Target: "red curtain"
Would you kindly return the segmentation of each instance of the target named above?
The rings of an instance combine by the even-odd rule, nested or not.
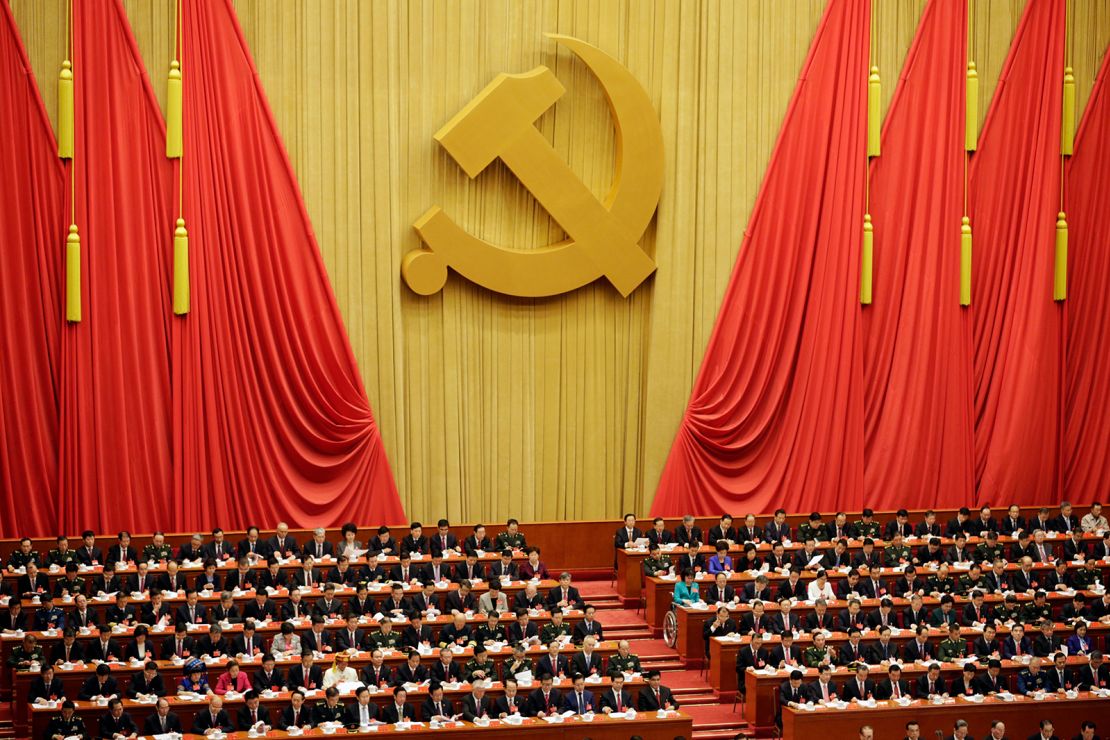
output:
[[[729,511],[765,511],[781,506],[789,510],[861,508],[863,499],[863,374],[858,300],[861,232],[864,209],[866,105],[870,2],[830,0],[815,36],[768,168],[688,407],[662,475],[652,514],[659,515]]]
[[[1058,446],[1062,423],[1063,307],[1053,301],[1053,250],[1056,215],[1060,207],[1060,134],[1065,0],[1030,0],[1025,8],[980,137],[979,150],[971,159],[969,210],[974,237],[972,305],[974,348],[976,479],[978,501],[995,504],[1048,502],[1058,497],[1060,472]]]
[[[1066,163],[1065,199],[1069,230],[1069,267],[1065,401],[1066,419],[1064,437],[1064,498],[1084,503],[1106,499],[1110,486],[1110,431],[1107,411],[1110,407],[1110,355],[1105,346],[1110,329],[1110,234],[1110,97],[1106,84],[1110,59],[1110,53],[1105,57],[1076,139],[1075,154]]]
[[[913,508],[960,506],[973,499],[973,441],[970,318],[959,304],[960,234],[964,188],[964,134],[967,4],[964,0],[930,0],[923,13],[884,123],[881,156],[871,161],[870,210],[874,225],[874,302],[863,310],[865,386],[865,491],[869,501],[882,500]]]
[[[74,207],[81,238],[83,321],[66,325],[63,331],[60,459],[61,481],[60,528],[71,533],[86,527],[106,532],[125,526],[142,532],[173,525],[170,446],[169,300],[172,168],[165,156],[164,129],[158,106],[120,0],[83,0],[73,3],[75,106]]]
[[[193,311],[173,324],[175,498],[185,505],[183,525],[188,528],[219,522],[228,527],[287,519],[303,526],[332,525],[345,521],[397,523],[404,520],[397,490],[293,172],[229,0],[182,3],[182,62],[184,85],[185,216],[190,234]]]
[[[0,1],[0,132],[0,200],[4,215],[0,219],[0,479],[0,537],[12,537],[24,532],[50,532],[56,526],[58,381],[61,317],[61,261],[65,233],[62,224],[64,173],[57,155],[57,146],[8,4]]]

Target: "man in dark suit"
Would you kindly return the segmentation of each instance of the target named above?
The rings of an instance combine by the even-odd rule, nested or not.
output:
[[[258,690],[252,689],[244,693],[244,705],[239,708],[236,717],[236,724],[239,730],[245,731],[255,726],[260,722],[266,725],[271,725],[269,710],[260,703]]]
[[[108,704],[108,713],[101,717],[99,723],[100,738],[114,738],[118,736],[131,737],[138,734],[138,729],[128,713],[124,712],[122,703],[119,698],[112,698]]]
[[[478,718],[489,717],[494,714],[494,701],[485,695],[486,691],[484,683],[477,683],[472,686],[471,693],[463,697],[460,703],[460,712],[464,720],[471,722]]]
[[[884,700],[895,699],[910,696],[909,685],[907,681],[902,678],[901,666],[897,664],[892,664],[888,670],[888,678],[880,682],[877,686],[875,692],[876,698]]]
[[[318,560],[324,557],[334,556],[334,545],[330,542],[326,541],[326,531],[322,528],[316,528],[313,532],[312,538],[302,546],[302,553],[312,555],[314,559]]]
[[[446,519],[440,519],[437,523],[437,533],[429,539],[430,549],[432,555],[441,555],[448,554],[459,551],[459,547],[457,537],[450,530],[450,522]]]
[[[992,659],[988,661],[988,667],[987,671],[976,678],[976,686],[978,693],[985,695],[995,694],[1008,689],[1007,682],[1001,675],[1001,661],[996,659]]]
[[[348,729],[353,729],[362,726],[369,726],[377,717],[378,712],[377,707],[371,699],[369,690],[364,686],[359,686],[355,691],[355,702],[346,706],[343,722]],[[429,716],[425,715],[423,719],[428,720]]]
[[[431,550],[429,546],[428,538],[422,534],[422,526],[420,522],[411,522],[409,529],[409,534],[404,537],[401,542],[401,553],[413,553],[430,554]]]
[[[291,727],[306,728],[312,728],[312,713],[310,709],[304,706],[305,696],[299,689],[293,689],[290,699],[290,705],[284,709],[277,726],[278,729],[287,730]]]
[[[692,515],[685,515],[680,525],[674,530],[674,541],[683,546],[687,546],[693,542],[702,542],[702,531],[700,527],[696,526],[695,519]]]
[[[781,542],[782,540],[790,538],[790,528],[786,521],[786,511],[780,508],[774,512],[773,519],[766,524],[764,528],[765,539],[770,542]]]
[[[395,724],[400,721],[414,721],[415,717],[414,708],[407,704],[407,691],[402,687],[394,688],[393,701],[387,704],[381,711],[381,720],[389,724]]]
[[[266,559],[270,552],[268,544],[260,538],[259,531],[256,526],[252,525],[248,527],[246,537],[238,543],[237,550],[237,556],[240,558],[247,557],[251,562],[255,562]]]
[[[809,702],[808,692],[802,684],[804,673],[800,670],[793,670],[787,679],[779,685],[779,705],[776,711],[776,723],[781,725],[781,706],[795,706]]]
[[[259,692],[269,689],[282,692],[285,688],[285,677],[282,671],[276,667],[275,657],[270,653],[263,655],[262,666],[255,671],[251,679],[252,687]]]
[[[1029,736],[1028,740],[1059,740],[1058,736],[1054,734],[1054,726],[1051,720],[1045,718],[1040,721],[1040,731]]]
[[[517,680],[512,677],[506,677],[503,681],[505,694],[494,702],[494,712],[497,717],[502,718],[513,715],[525,717],[529,716],[530,708],[526,697],[519,693]],[[620,682],[623,682],[623,675],[621,674]]]
[[[267,540],[265,544],[269,547],[269,552],[284,559],[298,556],[300,549],[295,538],[289,535],[289,526],[284,522],[279,522],[276,528],[275,535]]]
[[[562,608],[567,607],[585,610],[585,603],[579,593],[578,589],[571,585],[571,575],[567,572],[562,572],[559,577],[559,585],[549,591],[546,602],[549,608]]]
[[[933,663],[928,666],[926,675],[919,677],[915,683],[915,690],[918,698],[927,699],[937,695],[944,695],[946,692],[946,685],[944,679],[940,676],[941,667],[939,663]]]
[[[1011,505],[1008,509],[1007,515],[1000,520],[997,531],[1001,535],[1010,536],[1014,536],[1015,533],[1026,529],[1026,519],[1020,515],[1020,508],[1016,505]]]
[[[178,715],[170,711],[170,706],[166,698],[159,698],[156,705],[156,712],[147,717],[143,724],[142,735],[164,735],[170,733],[183,733],[182,725]]]
[[[638,711],[656,711],[660,709],[673,710],[679,709],[679,703],[674,697],[670,689],[661,684],[660,672],[656,670],[651,670],[645,676],[648,685],[641,691],[638,701]]]
[[[623,673],[615,671],[610,674],[611,687],[599,695],[598,702],[602,713],[609,714],[615,712],[623,712],[633,706],[631,695],[624,687],[625,679]]]
[[[648,530],[647,535],[649,542],[649,546],[660,546],[674,543],[673,534],[665,529],[665,520],[661,517],[655,517],[652,523],[652,529]]]
[[[204,555],[205,559],[211,559],[220,565],[235,556],[235,549],[232,544],[225,539],[224,532],[221,528],[215,528],[212,532],[212,540],[205,545],[202,551]]]
[[[642,531],[636,527],[636,516],[630,512],[624,515],[624,522],[623,526],[617,529],[614,535],[614,569],[616,566],[616,550],[626,548],[644,535]]]
[[[570,711],[577,715],[581,715],[595,710],[595,699],[593,693],[586,690],[584,677],[581,673],[574,676],[572,690],[568,691],[564,696],[563,711]]]
[[[76,552],[76,559],[78,563],[90,566],[103,563],[103,555],[101,549],[95,545],[95,533],[91,530],[86,530],[82,532],[83,545]]]
[[[581,651],[575,654],[570,664],[570,668],[573,673],[585,676],[595,675],[600,675],[602,670],[602,657],[596,650],[596,639],[591,636],[584,641]]]
[[[846,681],[842,688],[844,702],[854,700],[861,701],[874,698],[876,689],[875,682],[869,678],[869,670],[866,663],[862,663],[857,666],[855,679]]]

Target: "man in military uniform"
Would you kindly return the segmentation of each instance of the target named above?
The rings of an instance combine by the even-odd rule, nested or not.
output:
[[[462,671],[463,679],[472,683],[477,680],[488,679],[492,681],[499,681],[496,665],[489,657],[488,651],[484,645],[478,644],[474,650],[474,657],[465,664]]]
[[[313,712],[313,723],[318,725],[324,722],[344,722],[345,708],[339,701],[340,692],[335,686],[331,686],[325,692],[325,701],[318,703]]]
[[[1037,591],[1034,595],[1033,601],[1025,605],[1021,612],[1021,618],[1024,623],[1029,624],[1038,624],[1045,620],[1052,621],[1052,611],[1051,607],[1047,602],[1047,597],[1045,591]]]
[[[78,569],[76,562],[70,561],[65,566],[65,576],[55,581],[54,588],[54,595],[57,597],[68,595],[75,597],[79,594],[85,593],[85,579],[77,575]]]
[[[813,636],[813,644],[805,649],[803,653],[803,659],[807,668],[816,668],[824,664],[832,664],[834,661],[833,649],[826,645],[826,639],[824,633],[815,633]]]
[[[812,538],[819,542],[827,541],[829,540],[827,527],[823,521],[819,512],[812,512],[809,517],[809,520],[799,525],[798,531],[799,539],[803,541],[807,539]]]
[[[976,559],[980,562],[985,562],[992,563],[997,559],[1004,559],[1004,547],[998,541],[998,533],[992,530],[987,533],[985,542],[981,543],[976,551]]]
[[[392,629],[392,622],[388,617],[384,617],[381,622],[379,630],[368,637],[373,649],[387,649],[385,648],[398,649],[401,645],[401,633]]]
[[[154,533],[151,543],[144,546],[142,553],[142,559],[145,561],[152,561],[156,562],[168,560],[172,558],[172,548],[165,541],[164,533],[159,531]]]
[[[671,564],[670,559],[662,554],[661,549],[658,543],[653,543],[650,548],[649,555],[643,562],[643,571],[646,576],[653,576],[658,577],[666,575],[669,571]]]
[[[530,672],[534,672],[534,665],[532,660],[525,655],[526,651],[523,643],[517,643],[512,646],[512,657],[505,662],[504,673],[506,678],[515,676],[525,671]]]
[[[41,604],[34,614],[34,625],[36,630],[43,631],[51,629],[56,629],[64,631],[66,623],[66,616],[64,611],[53,604],[53,595],[48,592],[42,595],[41,600]]]
[[[38,645],[36,636],[32,634],[25,634],[22,644],[18,645],[13,648],[7,664],[19,671],[25,671],[29,669],[33,661],[41,665],[45,664],[45,654],[42,648]]]
[[[955,593],[957,586],[955,580],[950,577],[947,565],[941,565],[935,575],[929,577],[926,582],[926,592],[933,595],[938,598],[942,595]]]
[[[874,521],[874,515],[873,510],[869,508],[865,508],[862,512],[862,518],[853,523],[855,537],[860,539],[865,538],[880,539],[881,533],[881,528],[878,522]]]
[[[1073,577],[1073,587],[1077,590],[1090,590],[1093,586],[1101,581],[1101,570],[1095,558],[1088,558],[1085,564],[1085,567],[1077,571]]]
[[[608,672],[612,673],[614,670],[624,673],[638,673],[642,672],[641,662],[638,656],[630,652],[630,643],[626,640],[619,640],[617,653],[610,657],[608,664]]]
[[[957,589],[957,593],[962,596],[967,596],[972,590],[989,590],[989,585],[983,577],[980,563],[973,563],[968,572],[959,577]]]
[[[895,567],[902,564],[910,563],[912,559],[912,549],[904,544],[903,537],[900,531],[895,531],[891,543],[884,549],[883,562],[886,567]]]
[[[495,610],[491,610],[487,615],[487,622],[477,627],[474,633],[475,642],[480,645],[484,645],[493,642],[507,642],[507,638],[505,630],[500,626],[499,619],[499,615]]]
[[[572,634],[570,628],[563,620],[563,615],[561,610],[554,610],[551,615],[551,622],[542,626],[539,635],[540,643],[545,645],[549,644],[560,637]]]
[[[57,547],[49,551],[47,557],[47,565],[55,565],[62,567],[71,562],[76,562],[76,551],[69,548],[68,542],[68,538],[60,535],[57,539]]]
[[[957,658],[962,658],[967,656],[968,652],[967,643],[960,635],[960,626],[957,624],[950,624],[948,630],[948,637],[939,643],[938,648],[938,659],[944,662],[949,662]]]
[[[1027,668],[1019,674],[1017,686],[1019,694],[1028,694],[1040,690],[1046,690],[1048,677],[1047,673],[1041,670],[1042,659],[1038,657],[1034,657]]]
[[[507,521],[507,530],[503,532],[498,533],[495,538],[494,549],[500,551],[507,549],[523,550],[526,546],[526,541],[524,536],[519,530],[519,523],[516,518],[512,518]]]
[[[1022,607],[1015,594],[1009,594],[1001,605],[995,609],[995,616],[998,621],[1004,624],[1011,622],[1020,622],[1022,617]]]
[[[7,567],[10,572],[16,572],[19,568],[23,568],[30,562],[41,563],[38,551],[32,549],[32,544],[30,538],[25,537],[20,540],[19,547],[14,551],[10,555],[7,562]]]
[[[84,739],[89,738],[84,721],[75,715],[75,705],[73,701],[67,700],[61,704],[61,714],[54,717],[49,722],[45,736],[49,740],[64,740],[68,738],[79,738]]]

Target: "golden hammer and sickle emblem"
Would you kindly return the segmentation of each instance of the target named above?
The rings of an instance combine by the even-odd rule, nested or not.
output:
[[[413,224],[426,246],[404,255],[401,273],[412,290],[427,296],[444,288],[448,266],[470,280],[497,292],[524,297],[543,297],[571,291],[603,276],[626,297],[655,270],[655,263],[637,244],[656,210],[663,183],[663,139],[660,125],[648,94],[625,67],[594,46],[569,36],[547,35],[572,50],[591,70],[605,90],[616,132],[616,165],[611,189],[603,201],[596,198],[533,124],[566,90],[549,69],[542,65],[524,74],[501,74],[433,136],[473,179],[499,157],[568,234],[567,240],[536,249],[507,248],[472,236],[457,225],[440,207],[434,206]]]

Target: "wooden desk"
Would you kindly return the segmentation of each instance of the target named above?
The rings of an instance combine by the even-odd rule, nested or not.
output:
[[[171,695],[166,697],[185,729],[189,731],[194,725],[196,716],[207,708],[208,700],[186,701]],[[99,719],[108,710],[94,702],[77,701],[76,713],[84,722],[91,735],[95,736]],[[51,718],[58,714],[59,710],[32,706],[31,731],[34,738],[42,737]],[[124,709],[140,729],[148,716],[155,712],[155,705],[124,699]],[[261,697],[260,704],[268,709],[273,723],[290,703],[290,692],[282,692],[272,697]],[[427,689],[422,688],[409,693],[407,702],[414,708],[417,719],[427,720],[421,716],[421,706],[428,695]],[[445,689],[445,696],[456,708],[465,696],[471,693],[472,687],[467,683],[455,689]],[[370,700],[380,709],[393,703],[393,689],[387,689],[373,694]],[[237,713],[245,703],[243,699],[225,699],[224,707],[234,722]],[[624,684],[635,701],[646,683],[641,679],[635,679]],[[495,699],[505,696],[504,685],[498,682],[486,690],[486,696]],[[606,677],[601,684],[588,685],[588,690],[595,694],[608,690],[611,682]],[[317,704],[324,701],[322,691],[306,700],[306,708],[311,711]],[[346,705],[355,701],[354,692],[346,692],[340,696],[340,703]],[[570,680],[564,679],[557,688],[561,693],[571,688]],[[525,696],[538,686],[538,682],[520,691]]]
[[[1016,740],[1038,732],[1040,720],[1047,718],[1053,722],[1056,736],[1069,739],[1079,732],[1080,723],[1086,719],[1098,719],[1104,724],[1110,713],[1110,699],[1101,699],[1082,693],[1079,698],[1071,700],[1053,697],[1040,701],[1018,696],[1012,703],[986,698],[980,705],[961,698],[952,703],[937,705],[916,701],[907,708],[883,701],[874,709],[854,707],[835,710],[822,708],[812,712],[783,708],[783,737],[788,740],[819,736],[833,738],[856,738],[861,725],[871,725],[875,738],[894,738],[904,736],[906,722],[913,720],[920,724],[921,738],[930,738],[938,731],[949,737],[957,718],[969,722],[970,736],[984,738],[993,719],[1005,721],[1007,736]]]
[[[773,676],[747,671],[745,675],[746,695],[746,719],[758,728],[768,728],[773,725],[775,710],[774,692],[787,678],[788,674],[780,672]],[[903,664],[903,678],[912,685],[915,680],[926,673],[926,668],[916,664]],[[1003,661],[1002,676],[1010,680],[1012,690],[1014,678],[1027,666],[1011,661]],[[942,676],[947,683],[961,675],[961,668],[956,663],[942,663]],[[854,673],[840,666],[834,670],[834,681],[838,684],[843,684],[845,680],[851,680]],[[881,681],[887,677],[888,671],[886,667],[874,666],[870,672],[872,680]],[[1073,668],[1086,664],[1086,659],[1073,657],[1068,660],[1069,668]],[[806,669],[805,682],[816,680],[819,672],[815,669]],[[977,675],[985,671],[985,667],[977,670]]]

